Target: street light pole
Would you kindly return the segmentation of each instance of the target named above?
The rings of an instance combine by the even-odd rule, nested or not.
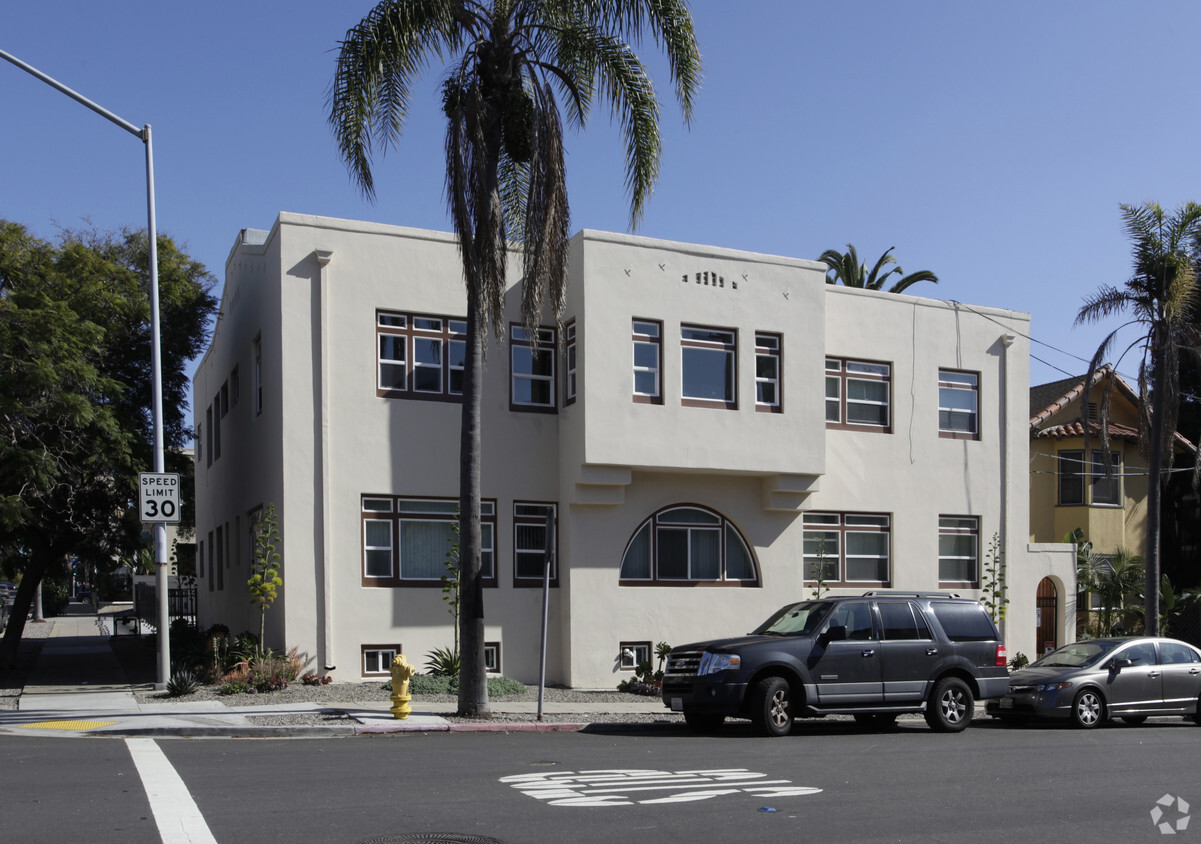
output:
[[[147,124],[140,128],[118,116],[30,65],[1,49],[0,56],[142,140],[145,146],[146,166],[150,291],[152,365],[153,461],[155,473],[163,473],[165,469],[162,406],[162,385],[157,240],[151,125]],[[158,623],[158,689],[164,689],[170,676],[170,660],[166,542],[166,524],[158,521],[154,526],[154,557],[156,568],[157,615]]]

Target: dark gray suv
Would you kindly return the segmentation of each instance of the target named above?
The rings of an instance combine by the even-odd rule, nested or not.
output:
[[[971,721],[975,700],[1004,696],[1008,689],[1007,654],[996,627],[981,603],[946,593],[911,593],[875,591],[859,596],[828,597],[786,605],[748,636],[692,643],[674,648],[667,661],[662,687],[664,705],[683,714],[689,726],[700,731],[716,731],[727,717],[749,718],[768,736],[788,735],[795,718],[849,713],[866,726],[888,728],[899,714],[922,712],[932,729],[948,732],[963,730]]]

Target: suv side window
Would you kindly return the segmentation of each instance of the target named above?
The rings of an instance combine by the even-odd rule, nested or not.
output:
[[[908,602],[883,602],[878,602],[883,630],[883,639],[888,640],[931,640],[931,634],[920,611]]]
[[[931,601],[930,607],[935,617],[943,629],[948,639],[953,642],[993,641],[1000,638],[991,619],[980,604],[972,602],[959,603],[947,601]]]
[[[870,605],[865,601],[853,601],[839,604],[831,616],[829,626],[845,626],[847,630],[847,639],[852,640],[870,640],[875,638],[873,628],[870,609]]]

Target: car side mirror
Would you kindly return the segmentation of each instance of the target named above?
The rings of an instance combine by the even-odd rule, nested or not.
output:
[[[847,627],[843,625],[830,626],[821,637],[823,644],[833,641],[843,641],[848,638]]]
[[[1112,670],[1119,671],[1124,668],[1128,668],[1134,665],[1134,660],[1127,658],[1114,658],[1110,664]]]

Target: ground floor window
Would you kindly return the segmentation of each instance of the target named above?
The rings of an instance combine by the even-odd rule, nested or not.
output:
[[[860,585],[887,586],[891,581],[890,558],[890,516],[886,514],[854,513],[806,513],[803,517],[804,578],[806,583],[815,583],[819,578],[829,585]]]
[[[758,585],[757,569],[749,546],[734,525],[716,511],[692,505],[678,505],[659,511],[642,523],[626,547],[620,571],[621,585]]]
[[[367,677],[374,676],[389,675],[392,661],[399,654],[403,652],[400,644],[379,645],[375,644],[366,644],[361,646],[362,658],[362,676]]]
[[[635,670],[641,665],[651,663],[651,641],[622,641],[619,647],[619,667],[623,670]]]
[[[501,646],[499,642],[485,642],[484,649],[485,669],[487,673],[501,673],[501,662],[500,658]]]
[[[362,581],[364,586],[441,586],[441,578],[447,574],[447,559],[457,541],[455,529],[458,519],[458,500],[446,498],[419,498],[363,495],[361,507],[363,561]],[[485,586],[496,586],[495,549],[496,506],[493,500],[481,501],[481,550],[482,578]]]

